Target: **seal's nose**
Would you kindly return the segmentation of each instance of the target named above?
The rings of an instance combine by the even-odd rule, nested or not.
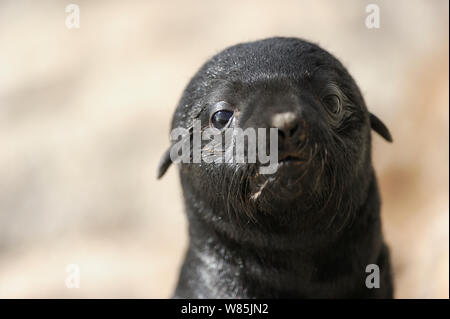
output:
[[[278,113],[272,116],[272,127],[278,128],[279,135],[283,138],[291,138],[298,133],[299,129],[299,122],[300,122],[298,117],[295,113],[291,112],[286,112],[282,113]]]
[[[306,135],[304,131],[303,122],[301,118],[296,113],[292,112],[284,112],[272,115],[272,126],[278,129],[279,150],[283,152],[293,152],[298,151],[298,149],[303,143],[305,139]]]

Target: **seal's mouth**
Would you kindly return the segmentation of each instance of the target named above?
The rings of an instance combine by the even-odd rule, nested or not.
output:
[[[281,153],[278,157],[277,169],[275,173],[267,175],[262,174],[258,174],[254,177],[253,184],[253,190],[250,197],[251,200],[255,201],[261,198],[279,200],[290,200],[299,197],[305,189],[309,188],[311,175],[314,171],[313,167],[311,167],[311,152],[307,152],[303,150]]]
[[[298,156],[294,156],[290,155],[280,159],[279,162],[300,162],[305,161],[304,159]]]
[[[306,159],[302,157],[295,155],[286,155],[288,156],[280,157],[278,161],[279,165],[299,165],[307,161],[306,160]]]

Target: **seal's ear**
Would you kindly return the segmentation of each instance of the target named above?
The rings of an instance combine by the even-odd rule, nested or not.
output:
[[[371,128],[375,131],[386,140],[386,141],[391,142],[393,141],[392,137],[388,129],[384,123],[377,117],[374,114],[370,113],[370,118]]]
[[[172,161],[170,157],[170,147],[164,154],[162,158],[159,163],[158,167],[157,178],[160,179],[165,173],[169,167],[172,163]]]
[[[157,178],[160,179],[165,173],[169,167],[173,162],[170,155],[171,147],[172,149],[173,143],[164,154],[159,163],[158,167]],[[189,136],[189,138],[192,138],[193,130],[193,126],[192,126],[188,128]]]

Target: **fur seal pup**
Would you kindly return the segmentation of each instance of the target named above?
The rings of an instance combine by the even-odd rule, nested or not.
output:
[[[380,216],[380,198],[371,158],[371,128],[388,141],[392,141],[389,131],[379,119],[368,111],[358,86],[342,64],[333,56],[316,45],[300,39],[276,37],[232,46],[217,54],[204,64],[187,85],[173,117],[172,128],[186,128],[191,134],[194,120],[201,120],[201,129],[214,128],[220,131],[226,127],[278,129],[278,165],[275,174],[260,174],[257,163],[179,163],[179,171],[189,225],[189,245],[175,293],[175,298],[391,298],[393,294],[389,252],[382,235]],[[158,174],[159,179],[172,163],[169,149],[161,161]],[[374,274],[375,286],[366,286],[368,265],[376,265],[380,273]]]

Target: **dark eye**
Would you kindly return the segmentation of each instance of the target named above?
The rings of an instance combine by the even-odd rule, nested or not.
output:
[[[211,123],[215,128],[220,129],[224,128],[228,123],[231,119],[233,115],[233,112],[228,110],[219,110],[212,115],[211,119]]]
[[[331,94],[324,97],[323,102],[327,108],[330,112],[336,114],[340,113],[341,109],[342,109],[341,100],[338,96],[334,94]]]

